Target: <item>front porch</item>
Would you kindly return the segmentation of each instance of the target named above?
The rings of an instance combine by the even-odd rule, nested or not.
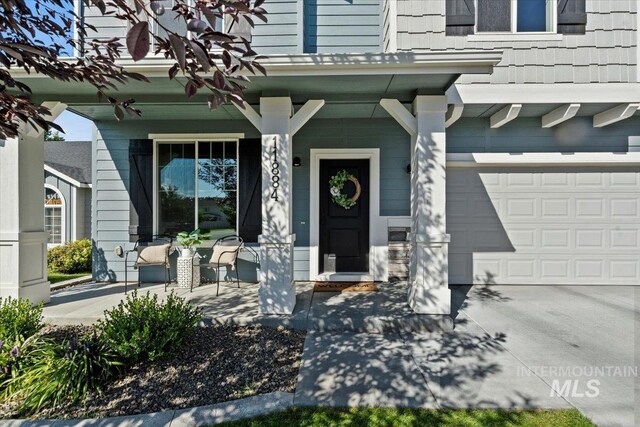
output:
[[[165,293],[163,284],[143,283],[138,293],[156,293],[162,300],[172,291],[202,309],[205,324],[233,324],[244,325],[257,323],[269,326],[284,326],[300,330],[319,331],[338,331],[383,333],[406,332],[431,332],[451,329],[453,320],[448,316],[422,316],[413,312],[406,303],[407,285],[403,282],[378,284],[379,292],[313,292],[313,284],[309,282],[296,282],[296,306],[293,314],[280,316],[260,314],[258,296],[259,284],[242,282],[239,290],[234,283],[221,284],[220,296],[216,296],[216,284],[205,284],[192,290],[172,287]],[[45,321],[52,324],[91,324],[103,317],[104,311],[115,306],[126,297],[123,283],[98,283],[94,282],[52,292],[50,303],[45,306],[43,313]]]

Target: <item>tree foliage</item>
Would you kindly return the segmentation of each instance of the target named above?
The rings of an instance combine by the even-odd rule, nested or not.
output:
[[[65,141],[65,138],[58,131],[54,131],[50,129],[44,133],[44,140],[47,141]]]
[[[149,81],[144,75],[129,71],[121,63],[122,56],[130,56],[136,62],[152,54],[175,61],[168,71],[169,80],[181,75],[186,97],[193,97],[200,90],[207,90],[209,108],[214,109],[228,101],[243,106],[243,92],[249,80],[244,71],[266,73],[258,61],[262,58],[251,48],[250,40],[234,34],[234,27],[245,21],[253,27],[255,18],[266,22],[266,11],[262,6],[265,0],[174,0],[172,10],[166,10],[160,0],[82,0],[85,7],[97,9],[100,14],[126,22],[128,29],[125,39],[116,38],[106,39],[94,38],[96,29],[73,12],[73,0],[3,0],[0,4],[0,138],[16,136],[21,122],[47,129],[63,130],[47,119],[49,111],[46,107],[32,100],[32,91],[26,80],[15,76],[15,70],[21,69],[30,74],[40,74],[62,82],[81,82],[95,87],[99,102],[109,103],[113,107],[115,117],[121,121],[126,115],[138,116],[142,113],[135,105],[135,99],[118,97],[118,88],[132,80]],[[162,16],[169,13],[189,31],[178,31],[179,25],[167,25]],[[220,19],[226,23],[222,30],[216,25]],[[152,32],[150,28],[158,28],[163,30]],[[155,51],[149,52],[152,44]]]

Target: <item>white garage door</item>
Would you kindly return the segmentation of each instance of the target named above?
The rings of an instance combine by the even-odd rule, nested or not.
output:
[[[447,171],[447,228],[451,236],[449,271],[450,284],[488,283],[505,284],[615,284],[640,285],[640,168],[586,168],[540,168],[450,167]]]

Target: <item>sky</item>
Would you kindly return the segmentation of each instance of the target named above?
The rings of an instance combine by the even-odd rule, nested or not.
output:
[[[65,132],[63,135],[66,141],[92,141],[92,134],[93,122],[70,111],[64,111],[55,121],[55,123],[61,126]]]

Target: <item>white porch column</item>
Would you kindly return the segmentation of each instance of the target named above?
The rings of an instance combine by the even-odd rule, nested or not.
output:
[[[295,285],[293,279],[294,246],[295,238],[292,226],[291,197],[291,174],[292,154],[290,120],[292,112],[291,98],[286,97],[260,98],[262,145],[262,233],[259,238],[260,248],[261,286],[259,290],[259,305],[262,313],[277,314],[292,314],[296,301]]]
[[[411,210],[412,224],[410,240],[411,244],[410,278],[409,282],[408,303],[415,312],[422,314],[451,314],[451,299],[448,287],[448,247],[449,237],[446,233],[446,122],[447,101],[446,96],[417,96],[414,102],[412,115],[398,100],[382,100],[381,105],[411,134]]]
[[[411,240],[412,246],[411,256],[409,294],[409,304],[415,312],[427,314],[449,314],[451,303],[450,291],[448,287],[448,243],[450,239],[446,232],[446,135],[445,116],[447,109],[447,96],[417,96],[414,102],[414,113],[417,123],[417,133],[412,135],[411,146],[412,159],[411,164],[411,213],[412,219]]]
[[[48,302],[50,297],[50,285],[47,279],[47,242],[48,234],[44,230],[44,156],[43,133],[35,133],[34,137],[28,134],[26,125],[22,125],[19,137],[0,141],[0,298],[12,297],[30,299],[34,304],[41,301]]]
[[[293,231],[292,214],[292,184],[291,180],[292,156],[292,138],[324,104],[324,100],[310,100],[292,117],[293,108],[290,97],[261,97],[260,102],[260,115],[249,105],[239,110],[262,134],[262,233],[259,237],[260,249],[260,271],[259,307],[262,314],[289,314],[293,312],[296,302],[296,295],[293,272],[295,235]]]
[[[44,130],[21,123],[18,137],[0,140],[0,298],[10,297],[28,299],[33,303],[48,302],[50,298],[50,284],[47,278],[47,247],[48,233],[44,231]],[[50,109],[50,114],[47,119],[52,121],[66,109],[66,105],[58,102],[47,102],[43,104]]]

